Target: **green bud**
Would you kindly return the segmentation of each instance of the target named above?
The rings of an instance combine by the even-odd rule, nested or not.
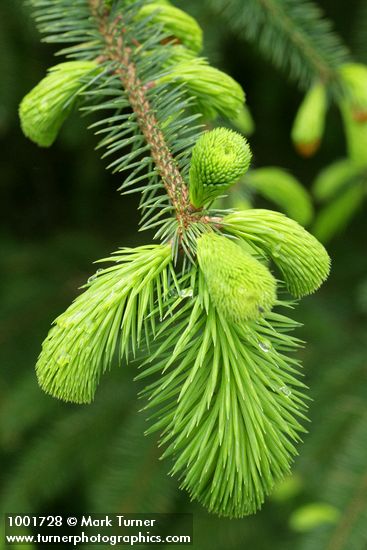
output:
[[[291,133],[291,137],[297,151],[304,157],[311,157],[318,149],[324,132],[325,120],[327,105],[327,95],[325,87],[321,83],[317,83],[306,94],[296,116]]]
[[[313,216],[313,209],[309,194],[298,180],[284,169],[277,167],[267,167],[254,170],[251,170],[246,178],[246,184],[267,199],[273,202],[288,215],[302,225],[307,225],[311,220]]]
[[[213,119],[219,114],[229,119],[235,119],[244,103],[245,99],[245,95],[243,89],[235,80],[225,73],[209,65],[205,59],[201,58],[194,58],[169,67],[168,72],[158,79],[157,83],[171,82],[184,83],[189,91],[196,99],[197,110],[209,119]]]
[[[264,313],[269,312],[275,304],[276,298],[276,282],[274,278],[266,267],[242,248],[227,238],[213,233],[208,233],[200,237],[197,242],[197,252],[198,262],[206,282],[211,300],[218,311],[228,320],[234,322],[240,322],[257,319]]]
[[[228,215],[223,220],[226,230],[243,239],[253,241],[269,255],[282,273],[288,290],[294,297],[300,297],[316,291],[328,276],[330,269],[330,259],[324,247],[319,241],[296,222],[278,212],[260,209],[253,209]]]
[[[248,170],[252,156],[251,151],[246,139],[239,134],[231,130],[224,128],[217,128],[203,134],[198,140],[193,149],[190,171],[190,199],[192,204],[197,208],[201,207],[212,200],[231,186]]]
[[[19,108],[19,113],[22,130],[27,137],[42,147],[49,147],[55,140],[63,123],[69,114],[75,103],[78,94],[86,86],[85,77],[94,75],[100,70],[100,66],[94,61],[71,61],[56,65],[50,69],[47,76],[23,98]]]
[[[199,25],[195,19],[182,10],[167,4],[162,4],[156,2],[144,5],[138,12],[137,18],[142,19],[151,16],[150,22],[163,25],[165,31],[195,53],[200,53],[203,43],[203,34]]]

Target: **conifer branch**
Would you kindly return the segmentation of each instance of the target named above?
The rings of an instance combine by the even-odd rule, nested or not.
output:
[[[63,103],[74,107],[77,101],[82,111],[95,114],[113,110],[112,114],[92,124],[90,128],[103,137],[98,146],[107,149],[101,158],[114,157],[107,167],[118,173],[130,171],[119,188],[123,193],[141,192],[141,229],[156,229],[156,238],[173,243],[174,257],[181,248],[192,261],[191,250],[195,235],[207,230],[207,226],[217,224],[217,216],[205,210],[208,204],[194,205],[188,190],[191,151],[203,129],[202,123],[197,123],[198,117],[214,118],[219,114],[234,118],[241,109],[245,98],[242,88],[229,76],[210,66],[204,58],[196,57],[197,49],[201,43],[201,29],[193,19],[181,12],[178,21],[184,21],[194,35],[195,51],[190,50],[190,40],[188,47],[179,45],[171,38],[177,31],[154,19],[158,11],[144,15],[142,2],[104,2],[100,0],[77,0],[77,6],[68,0],[61,0],[57,6],[47,5],[41,0],[32,0],[41,32],[45,33],[47,42],[72,44],[58,52],[73,59],[95,63],[96,74],[72,75],[67,80],[76,90],[71,101],[58,84],[69,66],[74,68],[75,61],[55,68],[56,76],[52,84],[59,98],[58,109],[48,109],[55,98],[48,98],[46,111],[41,113],[41,133],[33,122],[41,107],[38,98],[49,90],[51,77],[47,77],[25,98],[20,110],[22,126],[27,136],[41,146],[51,146],[67,114]],[[173,9],[173,22],[180,10]]]
[[[124,40],[122,15],[120,14],[110,23],[109,18],[109,12],[105,7],[104,1],[98,0],[89,0],[91,11],[98,24],[99,31],[105,41],[105,50],[104,55],[110,60],[118,63],[115,73],[119,76],[123,87],[127,94],[131,106],[137,118],[137,122],[150,148],[152,157],[175,212],[177,219],[187,225],[188,220],[187,215],[190,206],[187,186],[160,128],[145,92],[145,87],[139,78],[136,66],[131,58],[131,47],[125,45]],[[136,42],[135,47],[139,48],[140,44]]]
[[[255,43],[272,62],[280,68],[286,71],[291,78],[299,82],[306,90],[314,80],[319,80],[329,87],[332,93],[338,94],[343,88],[337,68],[348,59],[348,51],[340,38],[332,29],[330,21],[326,19],[318,6],[309,0],[245,0],[207,0],[210,5],[237,30],[245,34],[248,40]]]
[[[61,51],[74,60],[56,67],[23,99],[20,110],[22,126],[31,139],[44,146],[51,146],[65,118],[65,108],[80,99],[84,112],[102,113],[102,119],[91,126],[103,137],[98,146],[106,149],[103,157],[114,157],[109,166],[116,172],[130,172],[119,188],[129,193],[142,190],[142,228],[158,228],[155,236],[162,244],[122,249],[106,260],[113,263],[90,277],[84,291],[55,322],[47,337],[37,363],[38,382],[45,391],[61,399],[79,403],[91,402],[100,379],[113,363],[136,358],[138,351],[144,353],[142,377],[157,376],[142,393],[150,399],[146,409],[157,406],[151,431],[161,431],[161,443],[167,446],[163,456],[174,457],[173,473],[178,473],[188,494],[218,514],[236,518],[256,511],[277,480],[288,472],[302,433],[305,408],[304,384],[297,379],[299,362],[286,354],[299,348],[299,341],[287,333],[297,325],[272,309],[279,305],[277,281],[270,271],[270,260],[277,265],[288,290],[297,298],[315,291],[329,274],[330,260],[322,245],[301,227],[281,214],[260,209],[228,214],[211,209],[213,201],[246,174],[253,154],[245,138],[230,130],[219,128],[203,133],[197,118],[236,117],[243,107],[244,93],[240,85],[196,55],[201,42],[201,29],[187,16],[169,10],[172,24],[151,23],[157,11],[142,15],[143,1],[70,0],[34,0],[40,26],[49,41],[73,44]],[[174,31],[184,19],[193,33],[186,49],[176,42],[180,34]],[[185,252],[182,264],[175,263],[178,250]]]
[[[273,19],[288,36],[290,42],[297,50],[302,51],[304,56],[307,57],[310,66],[312,66],[322,82],[330,82],[336,79],[337,75],[334,69],[325,59],[307,34],[303,32],[295,26],[291,18],[280,3],[273,0],[257,0],[262,7],[262,9],[268,13],[268,17]]]

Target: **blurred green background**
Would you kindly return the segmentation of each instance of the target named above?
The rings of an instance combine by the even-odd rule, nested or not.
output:
[[[0,509],[5,512],[194,512],[195,549],[234,549],[360,550],[367,549],[367,235],[366,210],[361,208],[348,228],[327,246],[334,262],[330,281],[315,295],[304,300],[294,315],[305,324],[297,335],[308,342],[302,353],[306,383],[311,387],[310,428],[293,469],[294,475],[280,486],[256,516],[237,520],[219,519],[206,513],[200,506],[192,504],[167,474],[170,465],[159,461],[155,438],[143,438],[145,418],[138,414],[137,384],[133,383],[134,366],[113,370],[103,381],[92,406],[79,406],[61,403],[43,394],[37,385],[33,366],[51,322],[76,296],[78,287],[95,271],[92,262],[121,246],[151,241],[150,235],[137,233],[137,197],[118,195],[119,177],[110,177],[94,149],[97,139],[86,130],[87,122],[76,113],[67,123],[55,145],[49,150],[42,150],[23,137],[18,124],[17,107],[21,98],[44,74],[53,61],[53,48],[41,44],[27,5],[19,0],[1,0],[0,7],[0,209],[1,276],[0,281]],[[298,158],[290,141],[290,128],[303,94],[259,54],[255,46],[244,42],[198,1],[177,2],[198,17],[206,36],[206,52],[213,62],[243,84],[257,128],[250,140],[256,167],[276,164],[290,170],[308,189],[320,169],[346,153],[340,116],[335,108],[329,111],[325,138],[318,154],[311,161]],[[358,61],[367,62],[367,12],[364,0],[346,2],[319,1]]]

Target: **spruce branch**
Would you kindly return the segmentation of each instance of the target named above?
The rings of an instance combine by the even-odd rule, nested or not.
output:
[[[103,157],[115,156],[109,167],[115,172],[130,171],[119,189],[125,193],[141,191],[142,229],[161,228],[164,233],[173,216],[177,222],[174,232],[166,233],[167,240],[190,241],[186,234],[192,225],[198,230],[214,222],[208,214],[190,204],[187,184],[191,149],[203,129],[197,121],[202,115],[197,109],[206,102],[211,116],[224,112],[227,105],[232,114],[242,107],[244,96],[242,88],[228,76],[212,68],[202,58],[195,58],[202,74],[208,73],[205,83],[198,90],[174,79],[166,81],[167,75],[173,74],[175,59],[190,52],[170,39],[171,28],[166,31],[163,24],[152,24],[152,16],[142,17],[141,10],[143,3],[138,1],[126,4],[120,0],[109,5],[99,0],[78,0],[78,16],[72,22],[69,18],[68,0],[62,0],[56,7],[38,0],[31,0],[36,9],[36,19],[48,42],[70,42],[70,46],[58,52],[78,60],[98,62],[101,67],[100,73],[90,81],[78,98],[82,110],[88,113],[103,114],[103,119],[90,125],[96,134],[104,136],[98,146],[107,149]],[[32,108],[21,112],[21,117],[31,116],[39,107],[37,93],[32,93]],[[68,113],[55,111],[52,116],[62,124]],[[23,127],[31,125],[34,121],[22,120]],[[47,141],[47,135],[37,139],[40,144]],[[198,33],[200,29],[197,24],[191,27]],[[131,147],[130,153],[122,152],[127,146]],[[105,117],[105,112],[112,110],[112,115]],[[45,129],[50,121],[43,121]],[[65,72],[69,63],[65,63]]]
[[[326,19],[318,6],[309,0],[244,0],[207,0],[209,4],[239,32],[245,32],[247,39],[259,46],[263,53],[277,66],[285,71],[290,77],[298,82],[303,88],[308,89],[313,81],[318,80],[325,84],[334,93],[340,93],[342,87],[337,68],[348,59],[348,52],[338,35],[332,30],[330,22]]]
[[[131,45],[127,46],[124,41],[123,17],[121,13],[110,22],[109,11],[105,6],[104,0],[89,0],[91,11],[98,24],[99,31],[105,42],[104,56],[108,59],[117,63],[116,73],[119,77],[123,87],[126,91],[131,107],[136,115],[138,124],[150,148],[151,154],[160,175],[177,217],[179,220],[184,219],[189,206],[188,189],[159,125],[149,101],[145,93],[146,85],[144,86],[138,76],[136,66],[131,58]],[[135,41],[134,48],[139,48],[140,44]]]
[[[166,30],[153,22],[152,14],[141,19],[142,1],[76,0],[79,15],[74,22],[66,9],[74,0],[61,0],[57,3],[33,0],[39,9],[39,20],[50,41],[71,43],[63,52],[76,61],[97,61],[101,70],[94,76],[83,75],[82,82],[89,85],[80,95],[83,110],[103,116],[91,126],[102,136],[99,146],[105,148],[104,157],[114,157],[109,166],[117,172],[130,172],[119,188],[125,192],[141,191],[142,228],[156,228],[161,244],[120,250],[110,260],[114,265],[98,271],[88,282],[83,293],[59,316],[45,341],[37,365],[38,382],[45,391],[62,399],[80,403],[92,401],[99,379],[114,361],[129,360],[142,350],[145,358],[141,377],[159,375],[143,392],[150,400],[148,408],[156,406],[152,430],[162,430],[162,444],[168,444],[164,456],[174,456],[173,472],[182,475],[182,486],[196,499],[220,515],[240,517],[256,511],[277,480],[288,472],[305,417],[304,384],[297,379],[299,363],[286,354],[298,348],[300,342],[288,334],[297,324],[272,309],[280,305],[293,306],[278,300],[279,285],[269,269],[270,259],[278,266],[288,289],[296,298],[315,291],[329,274],[329,257],[320,243],[294,222],[280,214],[264,210],[223,214],[212,209],[212,202],[248,171],[252,154],[246,139],[224,127],[204,133],[196,120],[204,111],[209,118],[222,113],[232,117],[243,108],[244,92],[237,83],[173,40],[171,24]],[[69,88],[60,91],[63,99],[40,114],[46,130],[50,121],[64,121],[63,107]],[[23,117],[38,111],[37,91]],[[185,253],[182,263],[176,262],[179,247]],[[79,73],[69,90],[79,89]],[[47,87],[43,80],[41,100]],[[60,71],[69,69],[71,60]]]
[[[192,204],[186,181],[169,145],[146,92],[155,88],[159,82],[163,84],[171,79],[175,69],[171,64],[180,49],[176,48],[176,52],[171,55],[172,59],[168,64],[170,69],[167,74],[162,76],[158,82],[151,81],[143,83],[139,76],[137,66],[133,60],[134,54],[142,48],[141,43],[133,37],[126,45],[124,37],[125,32],[123,16],[120,12],[114,17],[106,7],[104,0],[88,0],[92,14],[96,21],[105,46],[102,59],[118,64],[114,70],[118,76],[124,89],[140,130],[144,136],[154,163],[169,198],[177,222],[176,235],[187,256],[192,260],[190,252],[190,226],[197,228],[196,233],[205,230],[206,225],[217,225],[218,217],[202,213],[203,205]],[[233,116],[242,104],[244,97],[241,87],[229,77],[211,67],[203,60],[193,58],[187,67],[185,76],[183,68],[178,63],[178,76],[186,83],[192,77],[200,86],[200,74],[191,74],[197,62],[200,73],[205,74],[205,66],[209,80],[202,85],[204,95],[216,84],[211,102],[217,101],[210,106],[209,96],[207,100],[208,111],[213,118],[218,110],[225,114],[230,108]],[[250,159],[250,154],[247,150],[244,169],[247,169]],[[223,101],[221,94],[225,91],[228,99]],[[146,228],[152,227],[152,216]],[[199,102],[202,111],[206,102]],[[192,92],[198,96],[198,91],[194,88]],[[188,55],[185,51],[184,56]]]
[[[129,171],[119,189],[124,193],[141,192],[142,229],[157,229],[157,235],[173,242],[176,256],[179,248],[192,261],[192,235],[206,230],[206,226],[216,224],[217,217],[191,204],[188,189],[191,149],[204,128],[197,120],[205,113],[210,119],[220,115],[234,117],[243,107],[244,93],[240,85],[229,76],[210,66],[206,60],[196,56],[201,40],[201,30],[197,23],[178,9],[164,11],[164,5],[158,4],[159,10],[149,9],[146,16],[142,1],[126,2],[119,0],[107,3],[101,0],[79,0],[75,20],[69,19],[68,0],[63,0],[55,6],[39,0],[32,0],[40,28],[50,42],[66,42],[71,45],[58,52],[76,60],[99,62],[101,70],[78,96],[81,109],[87,113],[102,114],[104,118],[90,125],[96,134],[104,136],[98,146],[107,149],[102,158],[114,157],[108,167],[119,173]],[[195,51],[178,43],[172,35],[177,27],[177,17],[186,22],[194,35]],[[26,119],[39,109],[37,93],[31,93],[31,109],[21,111],[23,128],[32,125],[35,121]],[[62,123],[67,115],[62,108],[63,103],[59,97],[59,109],[54,109],[53,118]],[[41,144],[48,142],[50,138],[46,135],[36,139]],[[47,120],[42,120],[44,129],[51,123]],[[105,112],[112,110],[112,115],[104,116]],[[129,153],[124,152],[127,146],[131,149]],[[48,119],[45,111],[41,117]],[[151,9],[155,3],[148,3]]]

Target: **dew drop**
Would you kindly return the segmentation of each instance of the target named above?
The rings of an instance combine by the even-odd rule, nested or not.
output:
[[[278,244],[274,246],[272,250],[272,253],[274,257],[279,258],[281,255],[282,245],[280,244]]]
[[[96,273],[89,277],[88,282],[90,284],[96,280],[99,274],[103,272],[104,271],[103,268],[99,268],[96,272]]]
[[[179,296],[183,298],[186,298],[193,297],[193,289],[184,289],[179,292]]]
[[[58,327],[60,327],[62,329],[67,329],[70,325],[70,321],[66,320],[66,319],[62,317],[58,319],[56,323]]]
[[[284,385],[284,386],[279,387],[279,392],[283,393],[286,397],[289,397],[291,394],[292,393],[288,386]]]
[[[70,355],[66,353],[61,353],[57,359],[56,361],[57,363],[60,367],[64,367],[68,365],[70,362]]]
[[[267,340],[260,340],[258,344],[260,349],[265,353],[267,353],[270,351],[271,347],[271,343]]]

